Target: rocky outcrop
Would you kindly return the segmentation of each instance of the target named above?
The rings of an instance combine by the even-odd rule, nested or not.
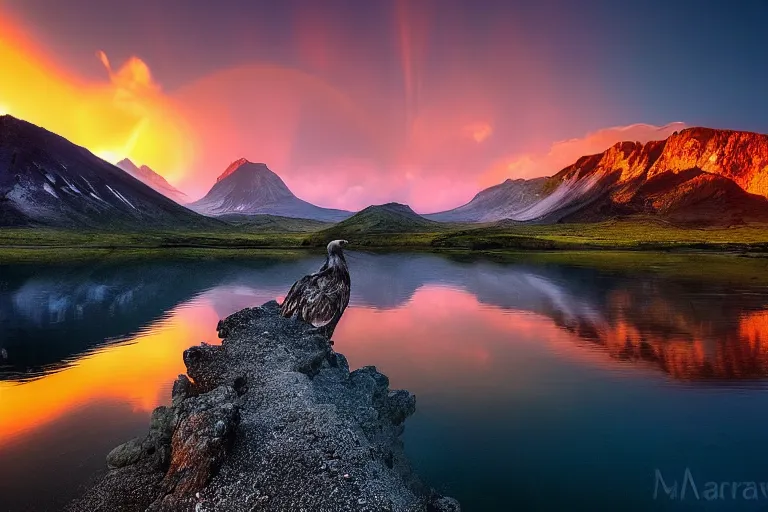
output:
[[[540,220],[593,221],[619,215],[649,214],[676,221],[704,224],[736,224],[753,221],[762,222],[768,221],[768,143],[768,136],[754,133],[689,127],[663,141],[617,143],[603,153],[583,157],[551,178],[547,188],[553,198],[562,194],[579,183],[589,183],[588,192],[565,200],[551,201],[551,208],[540,208]]]
[[[768,135],[742,131],[720,130],[698,127],[686,129],[668,138],[662,154],[649,171],[649,178],[667,171],[679,172],[688,169],[695,168],[730,179],[746,192],[768,197]]]
[[[390,390],[388,378],[371,366],[350,372],[345,357],[333,351],[327,339],[313,332],[308,324],[279,317],[279,305],[273,301],[258,308],[242,310],[219,323],[220,346],[203,344],[186,350],[183,356],[188,373],[173,384],[172,405],[154,410],[148,434],[117,447],[107,456],[108,473],[69,507],[73,511],[146,511],[243,511],[324,510],[459,511],[459,503],[425,486],[411,470],[400,439],[405,419],[415,411],[415,397],[405,390]]]

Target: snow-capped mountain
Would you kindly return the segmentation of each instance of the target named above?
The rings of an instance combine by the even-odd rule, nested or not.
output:
[[[267,214],[287,217],[302,218],[326,221],[339,221],[351,216],[353,212],[319,207],[298,198],[294,195],[279,176],[262,163],[253,163],[245,159],[239,159],[231,164],[218,178],[214,185],[205,197],[189,205],[193,210],[207,215],[244,214]]]
[[[174,187],[163,177],[146,165],[136,166],[130,159],[126,158],[115,164],[120,168],[128,173],[135,178],[149,186],[158,192],[180,204],[186,204],[190,202],[190,198],[185,194]]]
[[[30,123],[6,115],[0,117],[0,225],[38,224],[67,227],[120,227],[141,228],[182,226],[189,227],[218,225],[217,221],[199,215],[179,205],[123,171],[62,137]]]

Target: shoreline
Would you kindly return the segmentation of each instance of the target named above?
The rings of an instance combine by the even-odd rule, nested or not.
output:
[[[315,333],[308,324],[280,317],[277,302],[271,301],[259,307],[244,309],[219,322],[217,329],[223,344],[193,346],[182,354],[188,372],[173,383],[172,405],[159,407],[153,412],[148,434],[115,447],[107,457],[108,472],[69,505],[69,511],[102,510],[200,511],[216,510],[412,510],[459,512],[459,503],[424,484],[412,470],[400,439],[406,418],[415,412],[416,398],[406,390],[389,390],[389,379],[370,365],[351,372],[344,356],[333,351],[327,339]]]

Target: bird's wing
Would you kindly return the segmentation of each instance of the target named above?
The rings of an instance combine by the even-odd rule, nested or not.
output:
[[[281,315],[289,317],[295,314],[300,318],[316,327],[321,327],[331,322],[340,311],[342,304],[347,305],[349,298],[349,286],[329,269],[302,278],[293,285],[281,307]]]
[[[298,313],[301,309],[302,304],[305,291],[315,274],[311,274],[303,277],[294,283],[285,298],[281,306],[281,315],[285,317],[291,317]]]

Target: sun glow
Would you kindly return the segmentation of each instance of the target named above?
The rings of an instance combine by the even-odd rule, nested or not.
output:
[[[112,164],[116,164],[124,158],[123,155],[126,153],[119,153],[114,151],[108,150],[97,150],[92,152],[97,156],[103,160]]]
[[[66,72],[28,41],[18,24],[0,14],[0,68],[14,71],[0,82],[0,114],[8,113],[59,134],[75,143],[84,147],[113,163],[125,157],[145,163],[169,179],[177,177],[188,168],[193,156],[189,142],[189,128],[173,102],[164,94],[152,75],[148,66],[140,58],[132,57],[118,68],[114,68],[104,52],[98,52],[93,56],[104,64],[106,78],[101,81],[88,81]]]

